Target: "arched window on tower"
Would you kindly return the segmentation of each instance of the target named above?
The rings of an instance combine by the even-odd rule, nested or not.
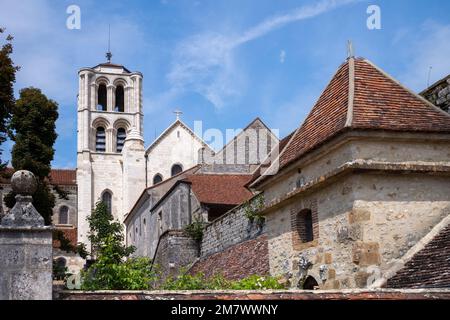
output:
[[[153,180],[153,184],[157,184],[163,181],[163,178],[161,174],[157,173],[154,177]]]
[[[96,132],[96,152],[105,152],[106,150],[106,135],[105,128],[103,127],[97,127]]]
[[[119,128],[117,131],[116,147],[116,151],[120,153],[122,151],[126,137],[126,130],[123,128]]]
[[[115,93],[115,105],[116,103],[114,110],[117,112],[124,112],[124,88],[122,85],[118,85],[116,88]]]
[[[106,207],[108,213],[111,214],[112,210],[112,196],[110,192],[108,191],[104,191],[104,193],[102,195],[102,201]]]
[[[69,224],[69,210],[67,206],[62,206],[59,211],[59,219],[58,224],[63,225],[65,225]]]
[[[100,84],[98,88],[98,93],[97,110],[100,111],[107,111],[107,89],[105,84]]]
[[[181,165],[177,164],[176,164],[172,166],[171,171],[171,176],[174,176],[182,172],[183,170]]]

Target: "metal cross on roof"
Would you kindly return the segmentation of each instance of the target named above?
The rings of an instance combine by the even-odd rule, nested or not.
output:
[[[172,112],[175,114],[176,114],[176,120],[179,120],[182,113],[183,115],[183,113],[181,110],[177,109],[176,109],[176,110]]]

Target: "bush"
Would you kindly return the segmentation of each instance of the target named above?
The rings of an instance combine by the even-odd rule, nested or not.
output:
[[[280,279],[275,277],[253,275],[238,281],[233,281],[225,279],[222,275],[219,274],[209,278],[207,278],[201,273],[193,275],[183,273],[174,278],[169,277],[161,287],[160,289],[167,290],[252,290],[287,289],[284,285],[280,283]]]
[[[150,258],[130,258],[121,263],[114,262],[104,256],[100,256],[98,260],[86,271],[82,271],[82,290],[148,290],[152,288],[152,284],[156,281],[156,273],[152,271]]]
[[[145,290],[150,289],[152,285],[156,280],[156,274],[151,267],[151,260],[147,258],[128,258],[136,249],[131,246],[124,246],[123,240],[122,226],[119,222],[115,221],[103,203],[99,202],[91,215],[88,219],[91,231],[89,235],[96,258],[95,262],[85,271],[81,273],[82,281],[81,289],[86,290]],[[85,252],[85,246],[79,244],[78,249]]]
[[[274,289],[272,290],[281,289],[285,289],[284,285],[280,283],[280,280],[281,279],[269,276],[263,276],[253,275],[239,281],[233,282],[232,281],[230,289],[235,290],[265,290]]]
[[[203,237],[203,233],[205,224],[202,220],[196,219],[192,222],[192,223],[184,227],[184,232],[188,235],[193,239],[197,241],[201,241]]]
[[[251,223],[256,222],[257,225],[261,227],[264,223],[265,221],[265,217],[261,215],[260,211],[264,208],[264,198],[263,194],[261,194],[247,201],[243,206],[244,214],[246,217],[250,222]]]

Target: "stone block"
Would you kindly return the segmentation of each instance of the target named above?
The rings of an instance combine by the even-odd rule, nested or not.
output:
[[[371,217],[370,211],[366,209],[362,209],[354,208],[353,210],[349,212],[348,216],[348,220],[350,224],[366,221],[369,221]]]
[[[325,264],[331,264],[333,260],[332,255],[331,253],[325,253],[324,257],[325,259]]]
[[[369,273],[362,271],[355,273],[354,279],[355,283],[358,288],[365,288],[367,285],[367,280],[370,275]]]
[[[381,262],[381,257],[379,251],[379,244],[375,242],[370,242],[366,243],[362,242],[357,242],[353,247],[353,262],[358,265],[362,266],[379,265]]]

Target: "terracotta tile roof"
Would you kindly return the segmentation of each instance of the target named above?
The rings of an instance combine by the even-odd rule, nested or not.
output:
[[[51,179],[51,183],[57,185],[76,185],[76,169],[52,169],[50,175]],[[6,168],[0,175],[0,183],[5,184],[9,184],[11,176],[14,172],[14,168]]]
[[[416,132],[441,132],[450,133],[450,116],[421,97],[411,92],[370,62],[361,58],[350,58],[338,68],[336,73],[303,123],[296,131],[284,150],[280,153],[279,162],[279,169],[284,168],[308,152],[316,148],[340,132],[351,129],[403,131]]]
[[[184,181],[190,182],[192,186],[192,190],[199,201],[205,204],[214,204],[237,205],[251,198],[254,195],[244,186],[250,179],[252,175],[230,175],[222,174],[224,175],[210,174],[196,174],[188,176]]]
[[[392,288],[450,288],[450,223],[428,243],[423,249],[418,252],[407,262],[403,268],[387,281],[387,287]]]
[[[76,185],[76,170],[74,169],[71,170],[67,169],[52,169],[50,175],[52,184],[61,185]]]

